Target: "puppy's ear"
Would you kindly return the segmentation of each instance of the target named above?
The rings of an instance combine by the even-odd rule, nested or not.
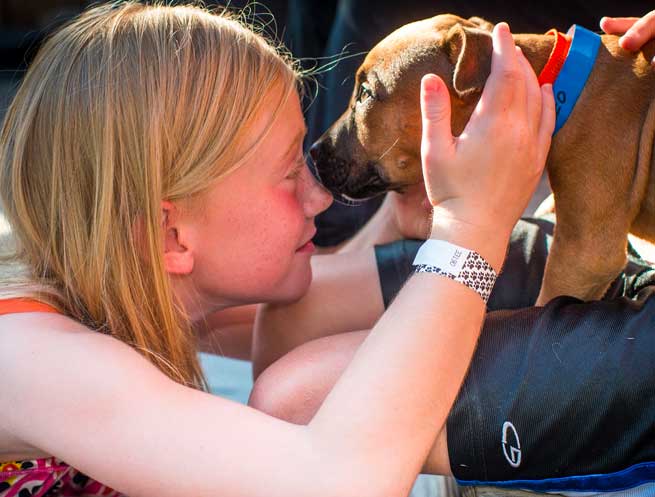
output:
[[[475,16],[469,18],[468,21],[472,23],[476,26],[486,31],[492,32],[493,30],[494,25],[490,22],[480,17]]]
[[[478,28],[466,27],[460,24],[456,24],[447,32],[445,48],[448,52],[450,60],[455,66],[453,74],[453,87],[459,97],[463,98],[481,91],[490,72],[492,49],[492,40],[490,32]]]

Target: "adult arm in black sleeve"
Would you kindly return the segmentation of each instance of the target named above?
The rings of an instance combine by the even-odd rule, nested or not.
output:
[[[537,298],[553,225],[543,220],[523,220],[514,231],[506,263],[489,302],[490,310],[468,375],[447,422],[449,457],[453,473],[462,484],[526,489],[545,492],[568,491],[598,492],[619,490],[646,485],[655,493],[655,300],[655,271],[646,263],[634,257],[601,301],[585,303],[570,297],[558,297],[544,307],[530,307]],[[385,301],[390,298],[411,269],[411,262],[420,242],[406,242],[375,249]]]
[[[533,305],[539,292],[545,262],[552,237],[553,224],[546,219],[525,219],[519,221],[512,234],[506,260],[488,303],[488,310],[521,308]],[[422,242],[417,240],[404,240],[375,247],[376,258],[385,308],[390,303],[412,272],[412,262]]]

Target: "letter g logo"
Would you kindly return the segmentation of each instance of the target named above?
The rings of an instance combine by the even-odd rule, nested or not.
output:
[[[515,468],[519,467],[521,463],[521,451],[520,442],[517,431],[512,423],[507,421],[503,424],[502,431],[502,442],[503,454],[510,465]]]

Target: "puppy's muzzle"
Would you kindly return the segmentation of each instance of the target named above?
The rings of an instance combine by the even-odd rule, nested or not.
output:
[[[378,164],[369,161],[361,166],[353,160],[343,158],[337,155],[334,148],[324,139],[319,139],[310,149],[310,155],[314,162],[319,180],[334,196],[360,200],[369,198],[383,193],[389,190],[391,185],[386,179]]]

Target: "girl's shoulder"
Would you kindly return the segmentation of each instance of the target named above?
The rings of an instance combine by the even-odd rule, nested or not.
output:
[[[26,299],[1,299],[0,304],[0,376],[7,373],[6,367],[15,364],[23,364],[24,372],[28,365],[36,360],[35,351],[42,347],[57,350],[62,358],[69,352],[74,353],[74,349],[69,351],[64,345],[68,340],[82,336],[91,336],[96,334],[78,322],[60,313],[53,307],[47,304]],[[44,360],[48,357],[39,357],[38,360]]]
[[[39,401],[39,392],[43,392],[50,377],[59,376],[59,381],[65,381],[63,375],[57,373],[59,365],[65,362],[76,361],[76,351],[65,345],[67,341],[74,337],[93,333],[73,320],[59,313],[49,305],[26,299],[1,299],[0,304],[0,379],[4,386],[0,394],[0,405],[11,407],[0,411],[0,453],[4,453],[0,461],[6,460],[7,454],[30,454],[34,452],[39,457],[44,457],[45,452],[31,446],[23,434],[18,434],[14,420],[23,418],[29,426],[29,420],[34,419],[35,411],[42,410],[47,403],[48,394],[41,396],[42,405]]]
[[[91,332],[89,330],[74,320],[62,314],[53,306],[47,303],[30,298],[6,298],[0,297],[0,352],[4,352],[14,356],[25,351],[20,345],[26,345],[36,336],[43,340],[56,340],[60,333],[72,333]]]
[[[2,300],[0,300],[0,378],[9,379],[9,384],[22,383],[27,380],[38,383],[50,381],[55,385],[63,385],[68,375],[73,375],[77,383],[84,384],[84,379],[107,373],[106,368],[114,369],[118,360],[137,363],[149,369],[150,364],[130,346],[110,335],[92,330],[75,320],[58,312],[52,307],[44,305],[17,312],[2,313]],[[112,372],[114,377],[121,377],[120,373]],[[0,391],[0,403],[3,398]]]
[[[67,433],[69,441],[74,435],[74,427],[85,420],[100,425],[99,420],[109,415],[118,403],[127,403],[134,379],[151,378],[161,382],[165,377],[134,349],[114,337],[93,331],[72,319],[54,312],[22,312],[0,315],[0,380],[4,384],[0,391],[0,405],[12,408],[0,410],[0,426],[20,439],[46,452],[51,452],[46,442],[50,441],[55,433]]]

